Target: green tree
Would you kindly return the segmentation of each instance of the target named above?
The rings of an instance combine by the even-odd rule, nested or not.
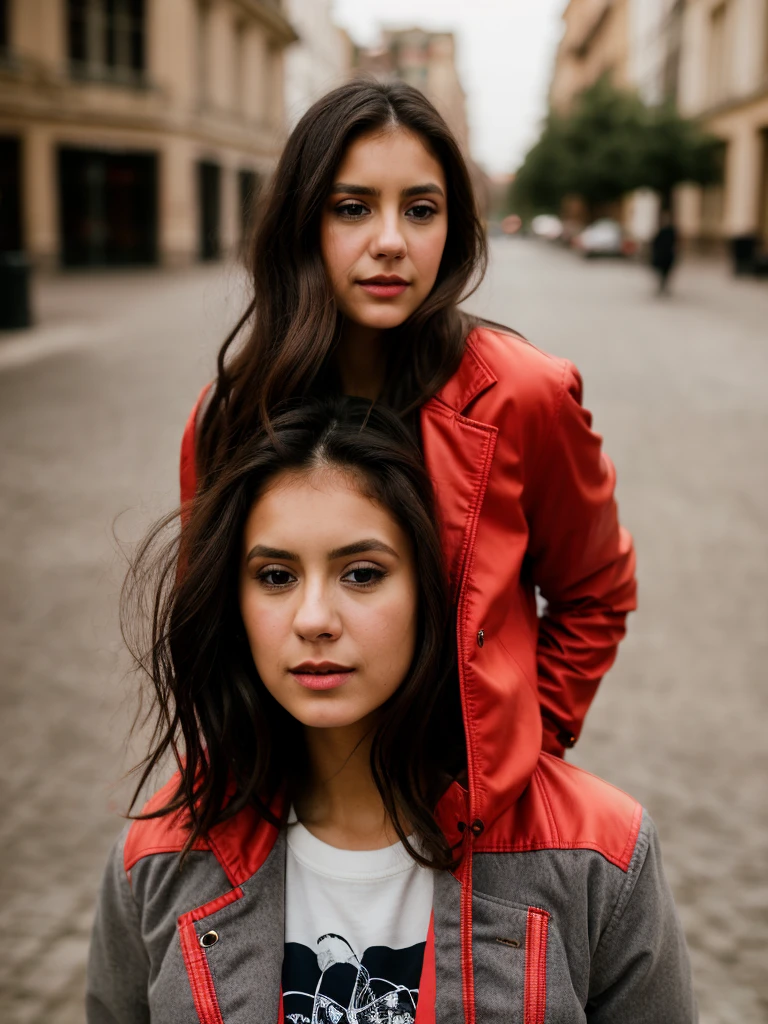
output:
[[[662,209],[670,209],[672,204],[672,192],[676,185],[687,182],[705,186],[719,181],[722,176],[722,158],[723,144],[719,139],[702,131],[697,122],[682,117],[671,103],[646,109],[641,160],[638,177],[642,187],[649,188],[660,194]]]
[[[706,184],[718,179],[717,140],[704,134],[695,122],[683,118],[670,106],[646,107],[635,93],[617,89],[604,77],[579,96],[571,114],[564,117],[550,114],[538,141],[529,152],[512,185],[511,201],[514,208],[525,215],[557,209],[567,195],[580,195],[591,214],[602,204],[613,201],[638,188],[648,187],[659,193],[667,206],[674,186],[686,180]]]

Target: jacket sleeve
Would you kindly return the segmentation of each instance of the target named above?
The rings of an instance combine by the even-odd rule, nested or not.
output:
[[[662,1020],[666,1024],[695,1024],[698,1017],[685,938],[663,870],[656,828],[645,814],[644,821],[627,879],[610,921],[599,942],[593,957],[586,1017],[589,1024],[645,1024]]]
[[[127,828],[112,850],[104,876],[98,901],[88,960],[86,988],[86,1024],[149,1024],[148,994],[149,960],[142,940],[139,913],[123,864],[123,850]]]
[[[636,607],[635,557],[630,533],[620,527],[614,497],[615,469],[601,449],[601,437],[591,429],[591,414],[581,405],[582,381],[575,367],[565,361],[551,431],[534,463],[526,507],[529,527],[528,553],[533,578],[548,606],[540,621],[537,655],[538,682],[544,729],[543,747],[546,752],[560,755],[577,741],[583,720],[601,679],[614,660],[618,644],[624,634],[626,614]]]

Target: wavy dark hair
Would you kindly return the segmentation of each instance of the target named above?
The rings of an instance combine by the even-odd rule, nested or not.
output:
[[[373,778],[398,835],[415,860],[438,867],[453,866],[453,855],[434,817],[435,804],[450,781],[465,769],[465,753],[450,605],[430,483],[417,445],[394,413],[359,399],[340,398],[302,402],[273,418],[271,431],[256,432],[186,511],[181,532],[178,513],[161,521],[142,544],[124,585],[121,613],[124,635],[140,669],[149,676],[154,729],[147,757],[135,768],[139,776],[129,815],[153,770],[172,754],[181,775],[169,803],[146,816],[156,817],[180,811],[188,815],[190,830],[184,853],[215,826],[250,805],[265,819],[279,826],[302,783],[304,744],[301,725],[271,696],[257,674],[240,615],[238,594],[243,532],[248,513],[270,480],[284,470],[336,466],[352,473],[362,490],[394,516],[412,542],[419,590],[417,636],[414,658],[403,684],[381,709],[372,744],[370,761]],[[272,808],[279,793],[284,793],[282,818]],[[167,529],[176,524],[176,536],[167,541]],[[415,845],[408,841],[407,828],[418,838]]]
[[[404,324],[389,332],[387,377],[381,401],[404,416],[412,414],[453,375],[462,357],[465,339],[474,322],[456,306],[478,286],[487,265],[487,244],[467,167],[455,138],[439,113],[420,91],[403,83],[357,79],[328,93],[307,111],[290,135],[269,187],[262,194],[248,261],[253,296],[245,312],[218,352],[217,377],[200,424],[197,453],[199,479],[205,483],[215,470],[249,436],[269,422],[276,409],[288,399],[341,391],[332,356],[340,333],[341,322],[323,264],[320,245],[320,220],[338,167],[349,145],[364,134],[400,127],[418,135],[441,164],[446,177],[448,222],[446,243],[435,284],[429,296]],[[242,342],[234,351],[232,343],[248,325]]]

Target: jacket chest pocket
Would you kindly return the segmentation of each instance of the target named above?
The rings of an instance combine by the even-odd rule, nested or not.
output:
[[[487,1024],[578,1024],[586,1019],[571,987],[567,960],[549,913],[542,908],[521,906],[475,892],[473,896],[473,950],[476,1020]]]

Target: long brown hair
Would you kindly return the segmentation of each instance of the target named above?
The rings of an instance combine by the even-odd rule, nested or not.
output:
[[[435,804],[450,781],[465,769],[465,753],[450,605],[430,483],[417,445],[395,413],[356,398],[301,401],[272,419],[271,430],[254,433],[192,505],[183,530],[165,542],[169,527],[178,526],[178,516],[167,517],[147,536],[126,581],[121,609],[124,636],[140,668],[151,680],[153,734],[147,756],[137,768],[139,778],[131,809],[153,770],[171,754],[179,770],[179,782],[169,803],[146,816],[155,817],[183,810],[191,827],[185,851],[217,825],[249,805],[272,824],[284,825],[287,809],[306,776],[303,732],[299,723],[272,697],[258,676],[239,612],[238,588],[243,532],[248,513],[270,480],[283,470],[335,465],[353,473],[363,491],[395,517],[412,542],[418,586],[417,637],[413,663],[397,691],[379,711],[370,760],[373,778],[400,839],[415,859],[436,867],[452,867],[454,857],[434,817]],[[270,810],[279,791],[284,791],[282,820]],[[408,842],[408,827],[419,841]]]
[[[478,214],[468,170],[458,144],[442,117],[420,91],[400,82],[386,83],[357,79],[325,95],[306,112],[289,137],[271,183],[261,198],[261,210],[249,261],[253,297],[246,311],[219,351],[215,383],[201,423],[197,446],[198,473],[203,483],[253,432],[266,425],[285,400],[340,391],[332,359],[341,323],[321,257],[319,220],[337,169],[348,146],[361,135],[398,125],[418,135],[441,163],[447,182],[448,225],[446,242],[436,282],[429,296],[404,324],[391,332],[387,378],[381,401],[403,415],[411,414],[440,388],[458,368],[471,322],[456,306],[480,283],[487,264],[487,241]],[[231,352],[232,343],[247,325],[244,343]]]

